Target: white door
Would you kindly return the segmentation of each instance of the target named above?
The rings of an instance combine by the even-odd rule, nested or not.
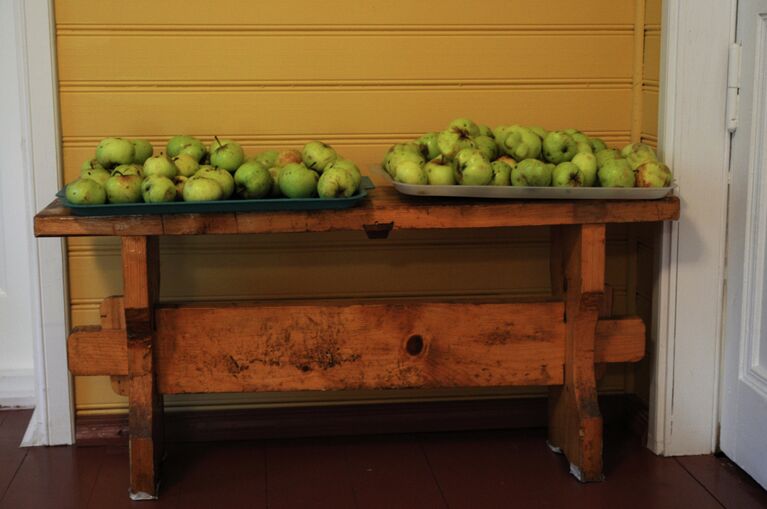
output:
[[[742,46],[738,128],[732,140],[731,172],[727,264],[727,301],[724,337],[724,361],[721,430],[721,449],[763,486],[767,487],[767,112],[767,0],[738,0],[737,40]]]
[[[31,197],[23,154],[22,123],[19,88],[19,68],[16,33],[13,23],[16,18],[13,3],[2,1],[0,5],[0,67],[6,70],[6,76],[0,83],[0,405],[31,405],[34,401],[33,343],[34,331],[32,310],[31,251],[32,236],[29,215]]]

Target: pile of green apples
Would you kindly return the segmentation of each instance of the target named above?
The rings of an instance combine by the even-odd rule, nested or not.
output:
[[[383,159],[383,167],[396,182],[419,185],[464,185],[594,187],[668,187],[674,179],[668,166],[659,161],[653,148],[643,143],[628,144],[620,150],[607,147],[603,140],[590,137],[578,130],[547,131],[538,126],[502,125],[493,129],[464,118],[452,120],[445,131],[428,133],[413,141],[392,146]]]
[[[358,191],[361,180],[360,170],[352,161],[342,158],[331,146],[319,141],[308,142],[301,150],[268,150],[248,158],[239,144],[231,140],[215,140],[208,148],[198,139],[191,136],[175,136],[168,141],[165,152],[155,156],[153,146],[147,140],[132,140],[111,137],[101,141],[95,151],[95,158],[87,161],[81,167],[80,177],[66,186],[66,198],[70,203],[81,205],[140,203],[161,203],[181,200],[191,202],[223,200],[232,198],[249,199],[286,197],[291,198],[308,198],[318,196],[322,198],[351,197]]]

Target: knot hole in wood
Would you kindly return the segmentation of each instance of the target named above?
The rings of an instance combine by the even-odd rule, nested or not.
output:
[[[416,356],[420,355],[423,351],[424,347],[424,341],[421,335],[416,334],[409,337],[406,343],[406,352],[412,356]]]

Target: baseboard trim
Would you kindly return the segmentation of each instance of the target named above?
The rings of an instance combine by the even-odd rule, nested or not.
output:
[[[166,440],[173,442],[197,442],[328,436],[434,432],[541,427],[547,426],[547,398],[527,398],[447,401],[416,403],[399,403],[344,405],[321,407],[306,407],[167,412],[164,420]],[[125,444],[128,440],[127,415],[79,416],[76,420],[76,443],[81,446]],[[601,395],[600,404],[606,423],[629,428],[636,434],[645,437],[647,426],[647,407],[634,395]]]
[[[33,370],[0,370],[0,408],[32,408],[35,404],[35,379]]]

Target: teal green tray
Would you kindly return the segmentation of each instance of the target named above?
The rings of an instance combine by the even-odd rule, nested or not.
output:
[[[68,203],[65,194],[65,187],[56,194],[74,215],[91,216],[136,215],[157,214],[175,214],[235,212],[298,211],[332,209],[344,209],[352,207],[361,202],[367,195],[367,191],[375,187],[369,177],[363,176],[359,191],[354,195],[347,198],[306,198],[302,199],[276,198],[250,199],[235,199],[201,202],[186,202],[182,201],[150,204],[146,203],[111,204],[95,205],[79,205]]]

